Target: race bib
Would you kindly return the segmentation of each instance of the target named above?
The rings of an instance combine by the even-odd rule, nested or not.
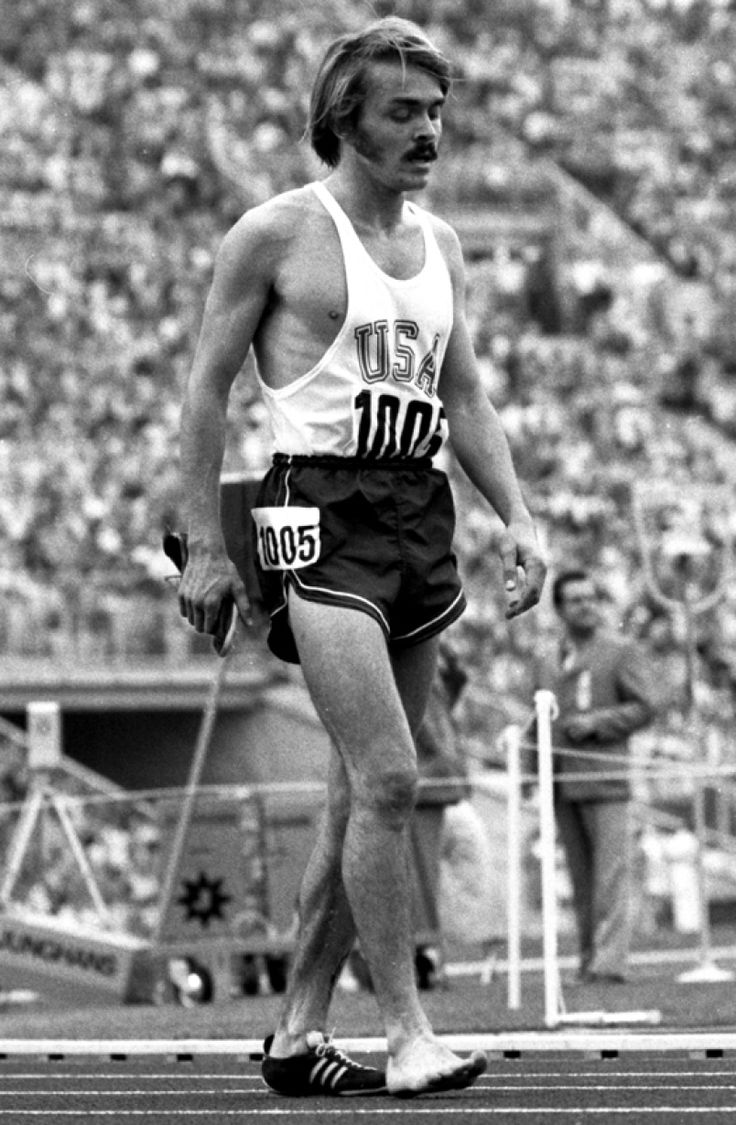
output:
[[[320,510],[315,507],[264,507],[251,509],[257,532],[257,548],[261,568],[268,571],[300,569],[313,563],[318,559],[321,547],[320,536]]]

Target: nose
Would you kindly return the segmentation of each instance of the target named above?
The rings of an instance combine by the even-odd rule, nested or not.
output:
[[[429,113],[424,113],[419,117],[416,132],[416,138],[424,140],[438,138],[441,132],[441,122],[439,118],[432,117]]]

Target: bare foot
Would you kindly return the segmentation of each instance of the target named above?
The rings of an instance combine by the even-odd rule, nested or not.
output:
[[[457,1055],[433,1035],[429,1034],[418,1038],[397,1053],[396,1058],[389,1057],[386,1074],[388,1092],[394,1096],[410,1098],[424,1094],[464,1088],[472,1084],[487,1068],[487,1058],[483,1051],[474,1051],[467,1059]]]

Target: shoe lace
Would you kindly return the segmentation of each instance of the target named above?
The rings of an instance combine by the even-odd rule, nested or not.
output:
[[[371,1068],[356,1062],[332,1042],[332,1033],[328,1036],[325,1036],[322,1042],[315,1049],[317,1055],[342,1064],[354,1069],[370,1070]]]

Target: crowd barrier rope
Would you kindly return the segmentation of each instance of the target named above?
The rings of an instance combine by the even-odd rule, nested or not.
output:
[[[217,830],[240,842],[246,863],[253,859],[254,869],[268,867],[272,850],[262,831],[272,801],[286,801],[313,808],[321,802],[325,790],[324,781],[281,781],[220,785],[201,785],[201,768],[210,738],[216,698],[228,659],[221,660],[186,786],[129,791],[99,785],[95,777],[68,770],[65,757],[57,777],[47,770],[30,771],[26,800],[0,805],[0,830],[5,842],[0,878],[0,910],[11,911],[41,895],[40,883],[55,870],[43,863],[44,837],[56,848],[60,842],[66,849],[65,869],[74,875],[77,888],[72,909],[105,932],[136,934],[154,943],[162,939],[166,903],[178,900],[182,855],[194,814],[220,805],[224,818]],[[663,758],[646,753],[615,754],[593,751],[584,756],[579,748],[552,746],[552,727],[557,704],[551,692],[539,692],[525,722],[507,726],[499,737],[507,772],[495,769],[492,777],[475,769],[465,780],[474,796],[491,793],[506,806],[508,1008],[517,1010],[521,1005],[524,882],[523,833],[532,812],[539,818],[545,1023],[552,1028],[565,1021],[580,1022],[581,1013],[566,1014],[559,972],[558,941],[558,858],[554,813],[554,760],[596,758],[596,779],[630,777],[637,784],[672,782],[677,787],[718,790],[718,784],[733,786],[736,770],[728,765]],[[155,838],[157,853],[154,890],[143,906],[132,899],[118,902],[100,855],[117,834],[136,842],[141,832]],[[700,940],[700,962],[680,980],[730,979],[731,975],[713,963],[710,951],[708,904],[701,880],[697,917]],[[267,944],[274,932],[267,910],[248,907]],[[422,781],[422,789],[430,796],[434,784],[445,789],[448,779]],[[696,840],[719,845],[718,833],[712,828]],[[251,885],[243,887],[242,899],[251,905],[257,896]],[[566,780],[588,777],[583,770],[565,770]],[[275,938],[287,942],[281,915]],[[529,801],[527,786],[535,786],[536,801]],[[661,821],[666,832],[676,827],[671,813],[672,824]],[[301,837],[293,852],[307,844]],[[736,854],[736,835],[729,838]],[[536,769],[529,771],[533,755]],[[642,788],[637,801],[643,805]]]
[[[736,768],[694,762],[664,761],[628,754],[613,754],[552,745],[552,725],[557,713],[557,703],[551,691],[536,692],[534,708],[523,724],[511,724],[503,730],[499,742],[506,759],[508,846],[507,917],[508,965],[507,1004],[512,1011],[521,1007],[521,905],[523,898],[522,852],[522,810],[524,786],[536,785],[540,849],[545,1026],[556,1029],[561,1023],[657,1023],[661,1015],[656,1011],[567,1013],[565,1006],[559,969],[558,936],[557,842],[554,807],[555,761],[566,758],[605,760],[611,769],[595,768],[595,780],[635,779],[640,784],[650,780],[684,782],[701,796],[694,799],[694,809],[703,809],[702,793],[708,783],[714,785],[719,779],[733,781]],[[707,832],[703,822],[695,823],[694,856],[699,875],[697,887],[700,948],[698,965],[677,977],[682,982],[733,980],[733,974],[714,963],[711,954],[709,912],[705,881],[702,876]],[[590,780],[590,772],[564,769],[566,782]],[[523,770],[522,762],[531,753],[536,757],[536,771]],[[736,836],[730,839],[736,852]]]

